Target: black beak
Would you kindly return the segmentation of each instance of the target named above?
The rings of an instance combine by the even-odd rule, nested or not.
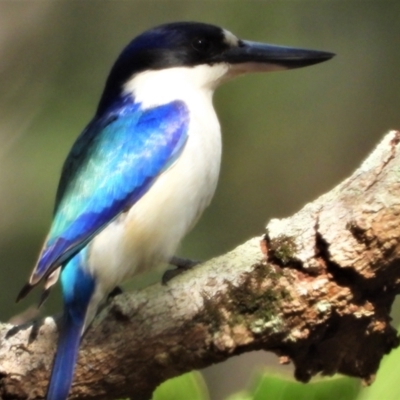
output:
[[[298,68],[308,66],[326,61],[332,58],[335,54],[329,52],[279,46],[249,41],[240,40],[239,46],[231,48],[222,54],[223,60],[235,67],[236,64],[241,72],[276,70]]]

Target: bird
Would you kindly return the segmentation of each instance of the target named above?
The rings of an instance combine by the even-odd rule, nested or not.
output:
[[[210,202],[216,189],[221,161],[221,137],[220,126],[212,101],[214,90],[221,84],[235,77],[251,72],[266,72],[304,67],[332,59],[334,53],[273,45],[240,39],[229,31],[214,25],[198,22],[173,22],[149,29],[132,40],[123,50],[112,67],[107,79],[94,116],[72,146],[63,166],[55,200],[52,222],[37,262],[27,284],[21,289],[17,301],[26,296],[41,281],[44,288],[43,300],[53,285],[60,279],[63,299],[63,313],[59,329],[58,343],[46,396],[46,400],[63,400],[67,398],[71,387],[81,338],[110,292],[124,281],[143,271],[169,261],[174,255],[181,240],[194,225]]]

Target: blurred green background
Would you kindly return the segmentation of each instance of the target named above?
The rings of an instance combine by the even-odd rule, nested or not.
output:
[[[246,39],[332,51],[338,54],[332,61],[304,69],[243,77],[220,88],[214,97],[223,130],[224,152],[220,182],[214,201],[198,225],[183,243],[179,255],[205,259],[223,253],[252,236],[262,233],[266,222],[269,218],[288,216],[338,183],[356,168],[388,129],[400,128],[400,68],[399,25],[400,1],[215,1],[1,1],[0,5],[0,315],[3,322],[36,302],[38,292],[17,306],[13,300],[30,272],[48,228],[61,165],[74,140],[92,116],[111,65],[123,46],[142,31],[157,24],[178,20],[194,20],[217,24]],[[259,353],[234,359],[206,371],[212,399],[217,400],[245,384],[252,366],[276,361],[274,356]],[[44,306],[44,314],[57,312],[61,305],[57,291]]]

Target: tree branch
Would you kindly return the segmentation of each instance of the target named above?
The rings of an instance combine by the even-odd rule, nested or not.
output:
[[[155,285],[137,293],[118,295],[97,317],[83,340],[70,399],[113,399],[131,397],[147,400],[157,385],[168,378],[224,360],[234,355],[257,349],[273,351],[281,357],[281,362],[293,361],[298,380],[307,381],[316,373],[331,374],[338,372],[372,381],[382,356],[399,344],[396,331],[390,324],[390,309],[400,286],[400,132],[391,131],[356,172],[330,192],[309,204],[291,218],[269,221],[266,236],[252,239],[229,253],[209,261],[170,281],[167,286]],[[39,328],[36,340],[29,343],[32,324],[7,338],[6,334],[12,326],[5,324],[0,327],[0,392],[3,399],[35,399],[44,395],[48,380],[57,336],[54,318],[47,318]]]

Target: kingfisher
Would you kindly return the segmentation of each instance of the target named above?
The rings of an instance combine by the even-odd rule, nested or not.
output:
[[[144,32],[132,40],[122,51],[109,73],[95,115],[74,143],[63,166],[56,196],[52,223],[36,265],[27,284],[22,289],[17,300],[21,299],[38,283],[43,282],[44,298],[60,277],[64,305],[57,348],[46,396],[47,400],[66,400],[71,386],[81,338],[110,292],[124,281],[143,271],[171,261],[182,238],[191,229],[210,202],[216,188],[220,168],[221,152],[220,126],[212,102],[213,92],[220,84],[245,73],[283,70],[313,65],[331,59],[334,53],[279,46],[243,40],[226,30],[213,25],[195,22],[176,22],[159,26]]]

